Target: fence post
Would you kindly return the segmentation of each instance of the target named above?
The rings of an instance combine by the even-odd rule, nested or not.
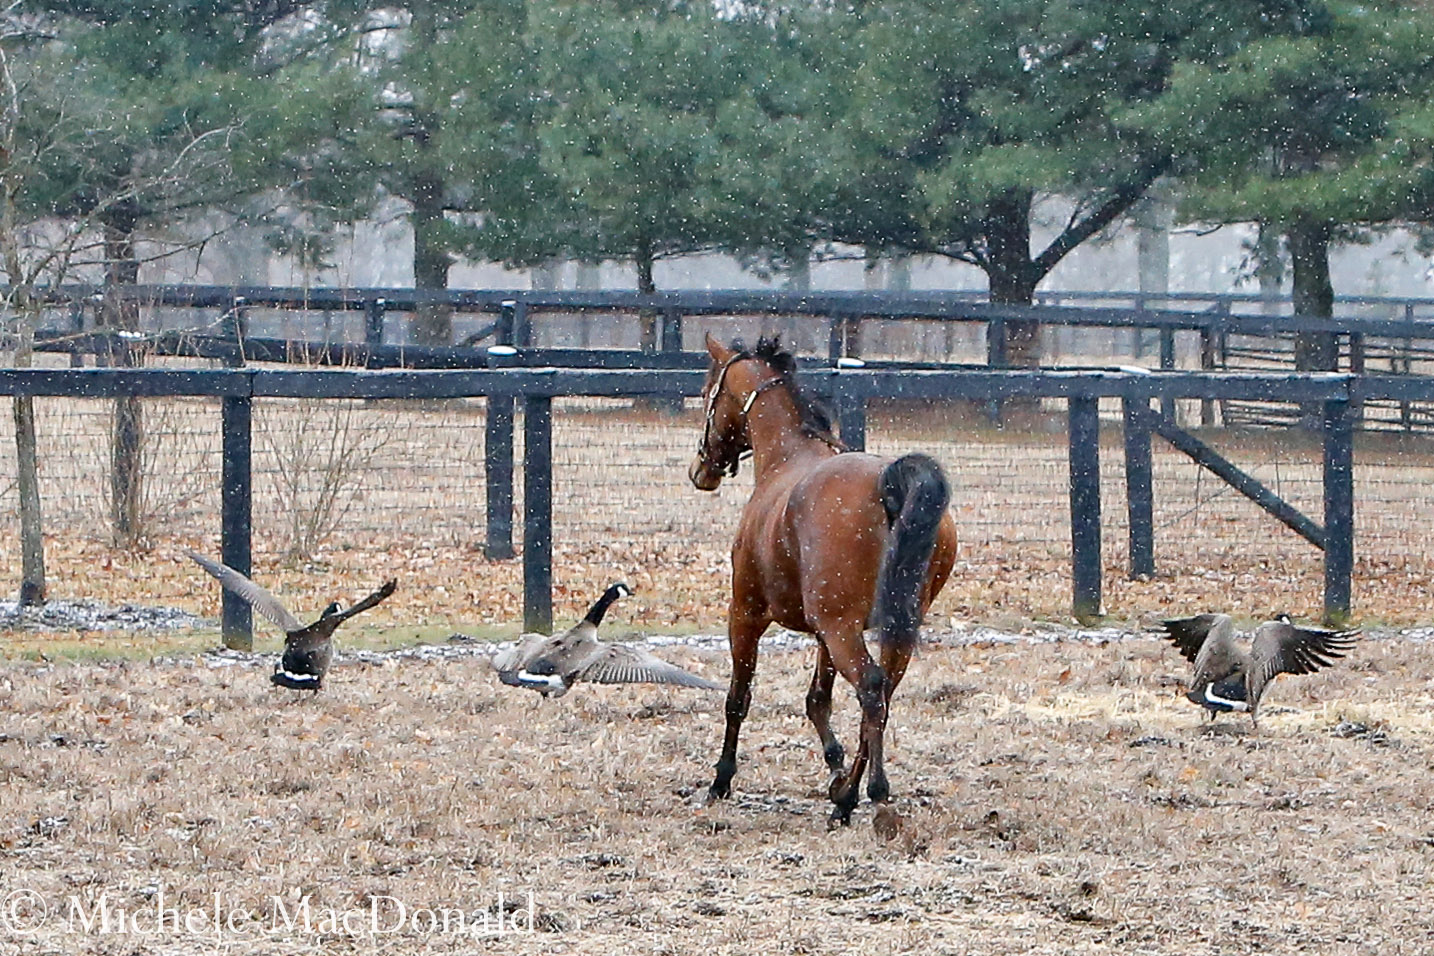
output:
[[[1215,332],[1210,326],[1200,328],[1200,347],[1201,369],[1206,372],[1213,371],[1216,365]],[[1201,425],[1209,428],[1215,424],[1214,405],[1214,399],[1204,398],[1201,402]]]
[[[1176,369],[1175,334],[1173,329],[1168,327],[1161,327],[1159,334],[1159,366],[1161,370],[1172,370]],[[1162,414],[1171,421],[1176,421],[1176,413],[1175,398],[1164,394],[1160,400]]]
[[[532,329],[528,303],[509,300],[512,304],[513,308],[511,327],[512,340],[507,343],[518,348],[527,348],[532,346]],[[505,306],[509,303],[505,302]]]
[[[244,396],[224,396],[222,403],[222,444],[223,450],[221,504],[221,562],[246,575],[251,574],[252,490],[251,447],[252,397]],[[226,588],[222,590],[221,634],[225,647],[250,652],[253,648],[252,613],[249,604]]]
[[[1091,397],[1071,397],[1068,401],[1069,413],[1069,473],[1073,577],[1073,615],[1083,623],[1101,616],[1101,548],[1098,399]]]
[[[1006,324],[1003,319],[992,319],[987,322],[986,332],[987,340],[987,366],[992,369],[1003,369],[1008,367]],[[1003,401],[998,398],[991,398],[987,404],[987,415],[990,420],[997,423],[1001,421],[1003,413]]]
[[[1366,354],[1365,334],[1361,332],[1350,332],[1348,336],[1349,362],[1349,370],[1353,375],[1364,375],[1366,370],[1365,364]],[[1362,420],[1364,415],[1364,405],[1362,401],[1355,401],[1350,405],[1349,414],[1356,422]]]
[[[495,344],[513,346],[515,342],[515,328],[517,301],[512,299],[501,301],[498,319],[494,328]]]
[[[513,511],[514,441],[515,402],[512,394],[489,394],[486,398],[485,445],[486,541],[485,556],[490,560],[506,560],[515,557],[512,536]],[[490,348],[488,353],[489,367],[499,367],[516,353],[512,345],[517,304],[515,300],[505,300],[501,305],[495,334],[498,344]]]
[[[1004,319],[990,319],[987,323],[987,366],[992,369],[1001,369],[1007,367],[1006,332]]]
[[[858,388],[850,381],[843,381],[841,374],[837,373],[834,383],[834,396],[838,412],[838,420],[841,442],[854,451],[865,451],[866,415],[866,396],[864,390]],[[836,363],[838,368],[861,368],[865,363],[855,358],[841,358]]]
[[[248,335],[248,327],[246,298],[237,296],[232,299],[228,313],[225,332],[234,340],[235,353],[225,363],[231,367],[242,367],[245,363],[244,342]]]
[[[842,319],[843,329],[842,335],[843,345],[843,352],[845,356],[860,359],[862,350],[862,336],[861,331],[863,316],[856,314],[848,314]]]
[[[514,440],[514,400],[512,396],[491,394],[486,398],[487,414],[485,433],[485,452],[487,535],[484,556],[491,560],[505,560],[515,557],[512,535],[513,516]]]
[[[1155,572],[1153,535],[1153,493],[1149,397],[1128,395],[1123,398],[1125,468],[1128,517],[1130,578],[1135,579],[1153,576]]]
[[[680,310],[675,307],[667,307],[662,310],[660,321],[660,338],[659,347],[664,356],[675,365],[682,350],[683,326],[683,316]],[[661,397],[658,402],[664,412],[671,415],[679,415],[684,407],[684,398],[681,394]]]
[[[1341,626],[1349,620],[1351,608],[1351,582],[1354,560],[1353,538],[1354,532],[1353,443],[1352,415],[1349,400],[1326,400],[1324,407],[1324,443],[1323,466],[1325,557],[1324,614],[1327,624]]]
[[[674,354],[682,352],[683,322],[683,316],[681,311],[675,307],[667,307],[662,311],[661,322],[660,349],[665,353]]]
[[[78,344],[79,338],[84,333],[84,305],[83,300],[73,300],[70,305],[70,313],[71,331],[75,338],[76,343],[71,347],[69,355],[69,365],[73,368],[79,368],[84,366],[83,352]]]
[[[525,455],[524,468],[524,539],[523,562],[524,592],[524,631],[550,633],[552,628],[552,463],[551,397],[530,394],[524,398],[524,420]]]
[[[377,367],[376,353],[383,343],[385,327],[386,300],[382,297],[364,301],[364,315],[365,319],[364,336],[366,349],[365,366],[369,368]]]

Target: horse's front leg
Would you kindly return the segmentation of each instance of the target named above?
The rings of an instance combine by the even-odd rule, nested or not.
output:
[[[832,693],[836,672],[830,654],[824,644],[819,641],[817,647],[817,659],[812,679],[806,699],[806,714],[816,730],[822,745],[824,759],[834,777],[842,773],[845,754],[844,750],[831,728]]]
[[[755,673],[759,640],[771,620],[760,616],[739,612],[735,606],[729,615],[729,641],[732,663],[732,672],[725,707],[726,726],[722,752],[716,766],[716,774],[708,793],[709,800],[725,798],[730,795],[732,779],[735,773],[737,747],[741,726],[749,709],[751,694],[751,683]]]

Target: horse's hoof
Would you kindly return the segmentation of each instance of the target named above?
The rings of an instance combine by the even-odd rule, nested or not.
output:
[[[731,790],[730,785],[726,786],[720,786],[714,784],[708,788],[702,805],[707,806],[730,797]]]
[[[888,804],[883,803],[878,806],[873,818],[873,828],[875,833],[884,840],[891,841],[900,836],[904,827],[904,819],[901,814]]]
[[[827,828],[830,831],[838,828],[851,825],[852,807],[835,806],[828,819]]]

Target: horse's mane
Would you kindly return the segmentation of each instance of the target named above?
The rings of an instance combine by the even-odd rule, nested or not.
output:
[[[800,430],[804,435],[824,440],[839,448],[844,447],[835,435],[833,416],[828,407],[801,387],[795,377],[797,366],[795,356],[781,345],[779,334],[771,337],[759,337],[755,348],[749,350],[738,340],[733,341],[731,347],[743,357],[762,361],[778,374],[780,380],[791,396],[800,418]]]

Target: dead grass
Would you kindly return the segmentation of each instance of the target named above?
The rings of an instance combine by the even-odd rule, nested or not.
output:
[[[703,810],[688,799],[708,782],[722,723],[720,696],[631,687],[582,687],[552,702],[498,685],[481,661],[341,664],[315,700],[271,689],[258,668],[139,663],[0,666],[0,890],[34,892],[53,915],[73,896],[151,914],[159,891],[175,909],[259,913],[238,932],[135,938],[64,929],[53,920],[23,940],[0,931],[0,952],[47,953],[918,953],[1227,953],[1414,954],[1433,948],[1434,660],[1426,643],[1367,640],[1347,664],[1274,685],[1259,733],[1224,719],[1211,732],[1178,693],[1185,662],[1155,641],[926,649],[894,704],[890,768],[903,830],[889,843],[876,837],[865,805],[850,829],[827,834],[822,763],[801,708],[812,652],[772,652],[763,657],[733,801]],[[386,896],[416,907],[491,908],[500,889],[511,901],[533,891],[538,933],[477,941],[414,928],[379,936],[271,927],[272,899],[349,912]],[[672,657],[713,677],[728,672],[721,653],[672,648]],[[849,691],[837,696],[844,738],[855,720]]]

